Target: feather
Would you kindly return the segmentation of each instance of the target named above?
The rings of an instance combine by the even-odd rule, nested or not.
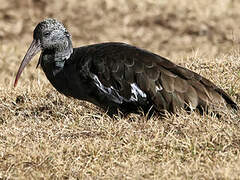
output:
[[[176,92],[178,92],[183,93],[187,91],[188,87],[188,82],[185,80],[179,77],[176,77],[174,81],[174,88]]]
[[[167,75],[165,73],[161,73],[161,82],[162,86],[164,89],[166,91],[171,93],[174,92],[174,84],[175,78]]]
[[[124,64],[129,68],[134,66],[135,63],[133,58],[127,58],[127,56],[124,60]]]
[[[145,72],[149,78],[150,79],[155,81],[159,79],[160,72],[156,66],[149,67],[145,66]]]
[[[135,82],[134,73],[133,69],[129,67],[125,67],[124,76],[125,80],[130,83],[134,83]]]
[[[186,102],[186,104],[188,104],[189,105],[191,110],[196,109],[197,105],[198,107],[199,99],[199,95],[195,89],[191,86],[188,86],[187,92],[185,93],[184,94]],[[202,99],[201,96],[200,98]]]
[[[144,69],[144,64],[141,62],[137,62],[139,63],[135,63],[133,69],[134,67],[134,72],[137,73],[143,73]]]

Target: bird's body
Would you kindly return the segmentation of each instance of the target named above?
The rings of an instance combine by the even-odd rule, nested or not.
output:
[[[61,93],[68,96],[82,100],[86,100],[107,110],[109,114],[114,114],[119,110],[125,113],[136,112],[140,109],[147,113],[150,109],[159,112],[165,111],[176,112],[176,109],[181,108],[192,110],[194,109],[205,110],[212,106],[212,108],[229,106],[234,109],[238,109],[236,103],[221,89],[208,80],[197,74],[185,68],[181,67],[158,55],[150,52],[127,44],[114,42],[97,44],[76,48],[72,48],[70,35],[61,23],[52,19],[48,19],[38,24],[34,31],[34,40],[23,61],[16,78],[15,85],[24,67],[37,52],[42,50],[39,61],[45,74],[53,86]]]
[[[124,113],[135,112],[139,110],[143,110],[147,112],[152,106],[151,99],[148,98],[145,92],[140,89],[137,84],[137,74],[127,78],[124,73],[127,68],[123,60],[127,58],[126,51],[135,51],[140,54],[142,50],[126,44],[120,43],[103,43],[101,44],[96,44],[73,49],[73,52],[69,59],[65,62],[64,67],[60,68],[56,67],[53,55],[51,58],[48,54],[42,53],[40,60],[42,68],[52,85],[60,92],[67,96],[83,100],[86,100],[107,110],[110,114],[114,114],[119,110]],[[116,52],[124,58],[121,60],[113,59],[112,56],[116,57]],[[52,63],[45,63],[46,61],[42,60],[45,56]],[[110,64],[106,61],[116,60]],[[112,73],[116,73],[113,78]],[[112,66],[116,66],[114,70]],[[154,55],[149,52],[149,55]]]

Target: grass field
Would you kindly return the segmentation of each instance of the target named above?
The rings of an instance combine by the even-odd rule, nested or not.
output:
[[[72,35],[74,46],[78,46],[100,42],[113,41],[119,41],[129,43],[147,49],[165,57],[206,77],[225,90],[240,106],[240,55],[239,51],[240,33],[240,2],[236,0],[170,0],[145,0],[141,1],[119,0],[70,0],[66,1],[50,0],[30,0],[26,1],[0,0],[0,171],[0,179],[147,179],[240,179],[240,115],[230,111],[224,112],[221,119],[207,115],[201,116],[196,113],[188,114],[183,112],[165,117],[155,116],[148,120],[143,116],[132,114],[128,117],[111,119],[101,109],[86,102],[80,101],[65,97],[57,92],[48,81],[40,68],[36,69],[37,57],[27,66],[20,79],[17,88],[13,89],[13,82],[20,63],[32,39],[32,32],[37,23],[47,17],[54,17],[64,22]]]

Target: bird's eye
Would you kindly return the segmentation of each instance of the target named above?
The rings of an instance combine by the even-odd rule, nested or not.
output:
[[[50,35],[50,32],[48,31],[44,32],[43,35],[47,37],[48,36]]]

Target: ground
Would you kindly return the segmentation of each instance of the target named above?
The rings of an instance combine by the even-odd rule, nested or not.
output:
[[[203,115],[181,111],[176,115],[169,115],[165,117],[155,116],[149,119],[144,116],[132,114],[128,117],[119,116],[112,119],[105,114],[102,110],[86,102],[65,97],[57,92],[48,81],[40,68],[36,69],[37,57],[27,66],[20,79],[18,85],[14,90],[13,85],[16,72],[25,53],[32,40],[32,32],[37,23],[47,17],[53,17],[59,19],[65,24],[72,35],[74,46],[110,41],[121,41],[149,50],[165,57],[206,77],[222,88],[240,105],[240,66],[239,43],[240,2],[236,0],[170,0],[146,0],[140,1],[118,0],[70,0],[66,1],[50,0],[30,0],[26,1],[0,0],[0,150],[0,179],[117,179],[240,179],[240,115],[231,111],[223,112],[223,117],[219,119],[213,116]]]

